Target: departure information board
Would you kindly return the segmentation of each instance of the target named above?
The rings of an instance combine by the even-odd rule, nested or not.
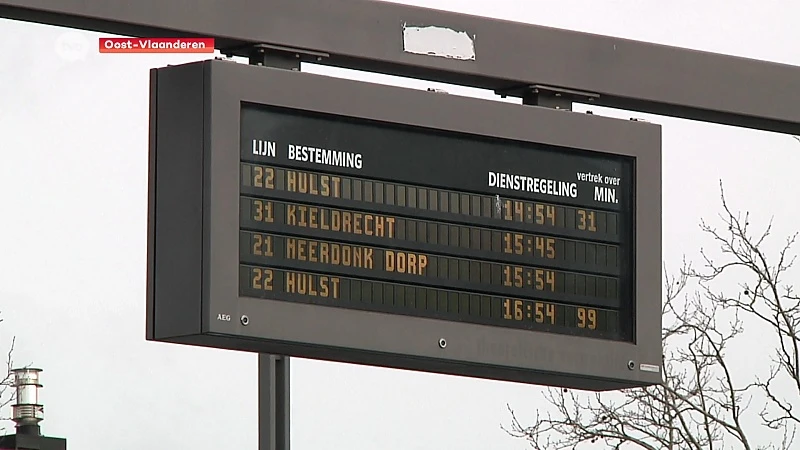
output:
[[[590,390],[606,390],[661,383],[662,228],[661,125],[342,79],[288,70],[211,60],[151,70],[146,339],[232,350]]]
[[[416,128],[247,104],[241,109],[239,225],[239,292],[241,296],[379,312],[622,341],[632,340],[634,295],[633,210],[634,175],[633,158]]]

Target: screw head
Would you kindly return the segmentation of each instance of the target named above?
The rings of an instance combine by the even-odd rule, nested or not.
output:
[[[240,321],[243,326],[247,326],[249,323],[249,317],[246,315],[242,315],[240,319]]]
[[[635,362],[633,360],[629,360],[631,361],[628,361],[627,366],[629,370],[634,370],[635,368]]]
[[[446,348],[447,344],[447,342],[444,338],[440,338],[438,342],[439,347],[443,349]]]

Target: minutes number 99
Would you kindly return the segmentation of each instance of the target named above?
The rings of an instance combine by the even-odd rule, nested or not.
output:
[[[597,326],[597,313],[595,309],[586,308],[578,307],[577,310],[577,317],[578,321],[577,324],[579,328],[586,328],[594,330]]]

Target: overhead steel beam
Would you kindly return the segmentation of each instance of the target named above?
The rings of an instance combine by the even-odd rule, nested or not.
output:
[[[138,37],[199,36],[216,38],[218,47],[230,48],[254,44],[266,44],[309,50],[310,60],[323,64],[503,91],[535,84],[577,90],[597,105],[800,135],[800,67],[603,36],[370,0],[0,0],[0,17]],[[404,50],[403,24],[466,32],[473,40],[475,59],[462,60],[414,53]]]

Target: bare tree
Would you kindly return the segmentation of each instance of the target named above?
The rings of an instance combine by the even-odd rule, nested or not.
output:
[[[6,369],[2,379],[0,379],[0,432],[4,432],[5,427],[2,426],[2,422],[11,419],[7,417],[1,414],[6,408],[9,405],[15,400],[16,392],[13,386],[13,379],[11,371],[14,364],[12,355],[14,350],[15,341],[15,337],[12,337],[10,347],[6,354]],[[0,317],[0,326],[2,323],[4,318]]]
[[[791,254],[796,235],[791,236],[771,260],[763,250],[772,230],[772,221],[762,233],[752,233],[748,214],[732,213],[720,184],[722,204],[721,226],[717,227],[701,222],[701,230],[713,238],[718,247],[713,254],[701,249],[702,267],[697,270],[685,262],[678,276],[670,277],[665,268],[665,298],[663,302],[663,337],[662,385],[605,393],[594,393],[548,388],[543,395],[547,409],[537,411],[531,425],[522,425],[512,409],[510,427],[502,427],[511,435],[525,439],[536,449],[579,449],[582,445],[595,443],[591,448],[668,450],[744,449],[791,449],[800,420],[800,299],[786,279],[794,261]],[[737,346],[745,340],[764,345],[763,353],[773,350],[772,364],[761,371],[755,366],[750,374],[736,368]],[[733,295],[717,291],[717,284],[732,285],[731,280],[740,286]]]

